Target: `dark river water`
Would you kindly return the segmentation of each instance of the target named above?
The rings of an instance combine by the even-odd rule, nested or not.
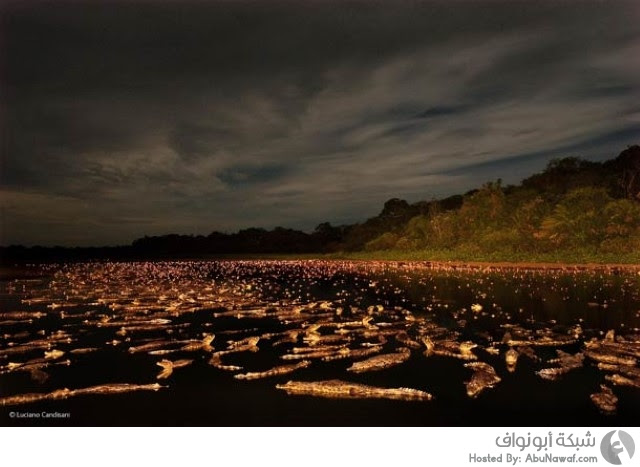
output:
[[[441,267],[410,263],[315,261],[188,261],[183,262],[66,264],[35,266],[6,273],[0,289],[0,425],[159,425],[252,426],[297,425],[378,426],[634,426],[640,418],[640,279],[637,271],[563,271],[502,269],[487,270]],[[420,391],[422,401],[375,395],[375,389],[411,388]],[[364,385],[330,394],[323,393],[324,383],[333,380]],[[164,376],[159,362],[174,369]],[[255,374],[276,368],[271,374]]]

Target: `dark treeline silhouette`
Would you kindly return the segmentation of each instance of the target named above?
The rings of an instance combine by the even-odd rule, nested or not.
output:
[[[0,248],[0,257],[3,263],[65,261],[100,259],[124,260],[131,259],[190,258],[229,255],[328,253],[343,251],[472,247],[477,248],[509,248],[513,251],[547,251],[553,248],[563,248],[578,241],[584,245],[615,252],[617,248],[635,248],[635,241],[640,238],[640,146],[635,145],[624,150],[617,158],[603,162],[594,162],[572,157],[552,160],[543,172],[530,176],[517,185],[502,186],[501,181],[491,182],[476,190],[443,199],[411,203],[397,198],[388,200],[379,215],[357,224],[334,226],[327,222],[321,223],[310,233],[280,227],[270,230],[251,228],[229,234],[214,232],[206,236],[182,235],[146,236],[136,240],[130,246],[83,248],[9,246]]]

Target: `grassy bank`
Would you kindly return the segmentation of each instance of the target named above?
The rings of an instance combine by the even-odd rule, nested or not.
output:
[[[572,250],[540,253],[520,252],[506,252],[502,251],[486,252],[471,251],[459,249],[447,250],[437,250],[426,249],[417,251],[390,250],[355,252],[346,252],[331,254],[324,257],[339,259],[384,260],[454,261],[459,262],[496,262],[541,263],[584,264],[590,263],[603,264],[640,264],[640,252],[617,254],[596,252],[585,250]]]
[[[540,253],[495,251],[491,252],[481,252],[458,249],[444,250],[423,249],[410,251],[404,250],[391,250],[348,252],[339,252],[327,254],[274,254],[237,256],[231,255],[228,259],[325,259],[350,260],[413,261],[460,262],[501,263],[523,263],[531,264],[536,263],[572,265],[581,264],[617,264],[640,265],[640,252],[620,254],[602,253],[585,250],[574,250]]]

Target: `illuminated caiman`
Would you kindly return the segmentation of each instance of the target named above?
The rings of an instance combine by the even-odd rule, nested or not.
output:
[[[406,388],[383,388],[348,382],[337,380],[328,380],[326,381],[307,382],[297,381],[290,381],[285,384],[276,386],[277,388],[285,391],[289,394],[298,395],[304,395],[331,398],[363,399],[367,398],[380,399],[387,399],[411,401],[430,401],[433,397],[430,393],[416,389]]]

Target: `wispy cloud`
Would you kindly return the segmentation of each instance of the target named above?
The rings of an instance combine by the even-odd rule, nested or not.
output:
[[[546,4],[512,6],[493,2],[485,5],[405,4],[390,10],[381,6],[357,5],[354,17],[337,15],[335,7],[320,8],[313,20],[294,6],[243,14],[253,21],[254,31],[234,22],[236,6],[188,7],[190,21],[170,27],[172,7],[164,8],[168,15],[150,14],[146,31],[137,27],[143,12],[129,9],[122,16],[68,14],[12,11],[6,52],[16,75],[8,74],[6,140],[2,162],[3,243],[80,244],[124,244],[143,234],[194,233],[278,225],[309,229],[321,221],[354,222],[375,214],[388,197],[403,197],[412,201],[457,193],[499,177],[513,183],[551,158],[570,154],[604,159],[640,139],[640,87],[638,9],[632,4],[569,3],[555,10]],[[44,50],[33,49],[27,39],[35,24],[48,34]],[[280,14],[285,11],[300,21],[291,21]]]

